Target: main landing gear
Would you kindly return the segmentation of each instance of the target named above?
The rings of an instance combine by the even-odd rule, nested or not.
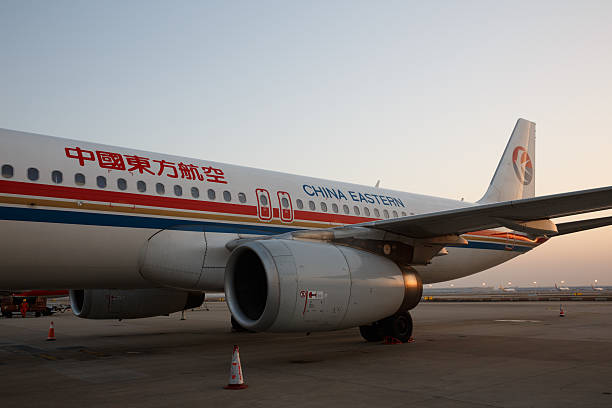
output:
[[[387,336],[389,336],[397,339],[404,343],[409,341],[411,337],[413,329],[413,324],[411,316],[409,312],[405,312],[403,313],[394,315],[376,322],[371,325],[359,327],[362,337],[369,342],[378,342],[383,340]]]

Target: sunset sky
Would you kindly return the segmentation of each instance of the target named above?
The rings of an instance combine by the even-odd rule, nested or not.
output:
[[[0,127],[180,155],[370,185],[381,179],[382,187],[470,201],[478,200],[485,190],[518,117],[536,122],[536,195],[542,195],[611,185],[612,177],[612,1],[453,1],[420,2],[398,1],[327,1],[299,2],[273,1],[101,1],[0,1],[0,90]],[[564,279],[567,284],[612,284],[612,227],[556,238],[542,247],[494,269],[454,282],[455,286],[506,283],[551,285]]]

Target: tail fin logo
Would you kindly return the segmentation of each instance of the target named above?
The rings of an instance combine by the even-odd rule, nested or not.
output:
[[[530,184],[533,178],[533,165],[530,157],[524,147],[519,146],[514,149],[512,156],[513,165],[515,173],[520,182],[526,185]]]

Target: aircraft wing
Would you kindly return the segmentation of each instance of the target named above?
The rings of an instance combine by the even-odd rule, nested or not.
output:
[[[418,239],[438,237],[448,235],[457,235],[468,232],[503,226],[519,230],[522,222],[541,220],[578,214],[612,208],[612,186],[600,188],[489,204],[480,205],[388,220],[377,221],[356,225],[358,226],[381,230]],[[588,224],[576,224],[565,228],[563,233],[575,232],[584,228],[579,228]],[[597,226],[609,225],[609,219],[602,224]]]
[[[612,225],[612,216],[610,217],[606,217],[569,222],[556,224],[558,231],[558,235],[562,235],[577,232],[605,226]]]

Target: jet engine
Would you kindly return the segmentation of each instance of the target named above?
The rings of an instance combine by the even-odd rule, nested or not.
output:
[[[127,319],[151,317],[161,315],[165,315],[175,312],[200,306],[204,300],[204,293],[194,293],[169,289],[154,288],[150,289],[118,290],[112,289],[91,289],[69,290],[72,311],[76,316],[89,319]]]
[[[422,295],[422,284],[419,275],[414,270],[403,270],[394,262],[382,256],[349,247],[326,243],[284,239],[248,241],[234,249],[227,264],[225,278],[225,287],[228,306],[236,322],[245,329],[255,331],[289,332],[294,331],[326,331],[368,325],[394,315],[403,314],[417,305]]]

